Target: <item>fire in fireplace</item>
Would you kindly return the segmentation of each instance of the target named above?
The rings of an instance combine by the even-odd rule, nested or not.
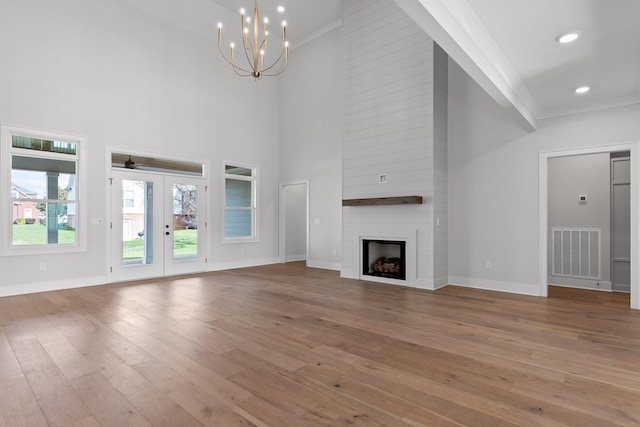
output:
[[[363,275],[367,275],[402,280],[406,280],[406,241],[384,240],[373,240],[363,239],[362,242]]]

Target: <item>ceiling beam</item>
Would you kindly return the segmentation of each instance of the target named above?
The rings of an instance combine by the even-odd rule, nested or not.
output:
[[[514,112],[517,119],[525,129],[532,131],[536,129],[536,113],[538,109],[535,101],[513,68],[506,59],[471,8],[465,0],[394,0],[434,41],[440,45],[455,62],[500,105]]]

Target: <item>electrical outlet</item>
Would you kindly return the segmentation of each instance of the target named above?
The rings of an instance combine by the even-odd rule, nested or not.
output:
[[[332,252],[332,253],[334,256],[337,255],[337,249],[333,249]]]
[[[485,267],[487,270],[491,270],[492,268],[492,261],[485,261]]]
[[[46,263],[43,262],[39,264],[39,270],[41,271],[45,271],[46,269]]]

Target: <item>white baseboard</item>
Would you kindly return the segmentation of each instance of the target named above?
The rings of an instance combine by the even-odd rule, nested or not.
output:
[[[612,286],[611,282],[597,281],[599,282],[587,283],[549,283],[549,286],[565,287],[570,288],[580,289],[593,290],[608,292],[613,292]],[[600,286],[597,286],[597,283],[600,283]]]
[[[0,286],[0,297],[2,297],[52,291],[102,285],[108,284],[108,280],[106,276],[95,276],[93,277],[89,277],[56,281],[20,284],[5,286]]]
[[[541,296],[540,287],[536,284],[529,284],[509,282],[463,277],[453,276],[449,276],[449,285],[479,289],[496,291],[535,296]]]
[[[358,280],[359,278],[359,276],[351,269],[339,269],[340,271],[340,276],[341,278],[354,279]]]
[[[391,279],[379,278],[375,276],[370,276],[361,279],[358,274],[354,274],[354,270],[344,269],[340,271],[340,277],[344,278],[360,280],[364,280],[373,282],[382,283],[398,286],[428,290],[435,290],[434,283],[436,283],[432,280],[424,279],[406,280],[408,281],[397,280]]]
[[[285,262],[293,262],[302,261],[306,260],[306,254],[301,254],[297,255],[290,255],[285,257]]]
[[[265,265],[274,264],[278,263],[278,259],[274,257],[272,258],[256,259],[242,260],[229,262],[217,263],[213,263],[209,265],[208,271],[216,271],[232,269],[252,267]]]
[[[448,285],[449,283],[449,277],[447,276],[441,276],[443,277],[436,278],[433,282],[433,289],[436,290],[444,287]]]
[[[312,268],[316,268],[329,270],[340,271],[341,267],[341,263],[335,263],[320,261],[308,260],[307,262],[307,266]]]
[[[595,290],[612,291],[612,283],[608,281],[598,280],[577,279],[571,278],[549,276],[547,281],[550,286],[557,286],[574,288]]]

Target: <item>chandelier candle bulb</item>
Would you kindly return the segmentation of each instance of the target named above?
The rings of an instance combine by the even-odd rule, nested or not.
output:
[[[254,3],[253,19],[246,15],[245,9],[240,9],[241,21],[242,42],[248,66],[240,66],[235,63],[234,47],[233,43],[231,44],[230,57],[227,57],[221,46],[222,40],[222,23],[218,23],[218,48],[223,59],[230,64],[234,72],[240,76],[250,76],[257,80],[261,79],[264,76],[276,76],[282,73],[287,68],[288,62],[288,50],[289,44],[286,37],[286,21],[282,21],[283,31],[283,45],[281,51],[272,62],[265,64],[265,61],[269,61],[266,54],[269,43],[269,19],[265,17],[260,21],[258,4],[257,0]],[[260,28],[262,23],[262,33]]]

